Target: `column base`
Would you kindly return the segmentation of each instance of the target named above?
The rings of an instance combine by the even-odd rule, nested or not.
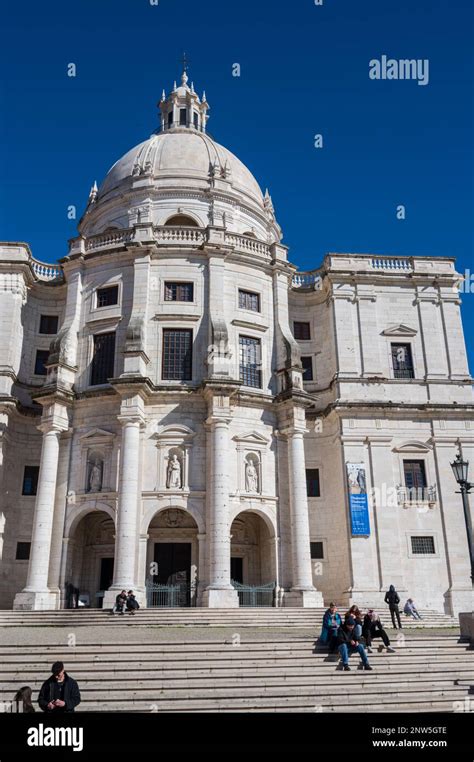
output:
[[[41,611],[46,610],[59,610],[60,606],[60,597],[59,592],[53,592],[49,590],[43,591],[23,591],[16,594],[13,603],[13,610],[37,610]]]
[[[283,594],[283,607],[308,608],[319,608],[324,607],[324,602],[322,593],[315,589],[307,589],[301,590],[297,589],[293,589]]]
[[[202,592],[201,607],[228,609],[226,608],[239,608],[239,600],[237,591],[233,588],[215,589],[217,588],[208,588]]]
[[[455,616],[462,612],[473,611],[473,598],[474,596],[472,587],[469,589],[456,589],[447,591],[444,595],[444,603],[445,613]]]

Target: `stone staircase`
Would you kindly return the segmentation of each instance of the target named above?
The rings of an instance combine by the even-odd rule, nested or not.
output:
[[[180,712],[431,712],[474,711],[474,651],[467,642],[460,641],[459,630],[440,629],[439,618],[436,614],[437,631],[429,630],[426,621],[417,632],[390,633],[395,653],[378,652],[376,639],[370,659],[373,672],[358,670],[358,656],[351,657],[351,672],[341,671],[338,659],[316,645],[312,631],[318,631],[321,613],[298,610],[273,610],[273,616],[261,609],[235,611],[176,610],[139,612],[140,616],[111,616],[104,612],[20,612],[20,625],[14,620],[15,612],[1,612],[2,627],[9,620],[0,649],[0,701],[11,701],[16,690],[23,685],[31,685],[35,699],[41,683],[49,676],[51,662],[62,659],[67,670],[79,683],[83,700],[77,711]],[[67,646],[69,633],[76,633],[77,646]],[[149,617],[152,624],[168,626],[155,630],[146,626]],[[53,623],[45,627],[42,618],[52,614]],[[75,632],[76,621],[91,628]],[[175,626],[181,620],[186,626]]]
[[[50,625],[71,627],[82,626],[101,626],[108,627],[114,622],[160,626],[174,626],[249,627],[301,627],[313,629],[319,632],[325,608],[312,609],[263,607],[258,608],[218,609],[195,608],[141,609],[133,616],[128,614],[112,616],[109,610],[83,608],[70,610],[48,611],[24,611],[0,610],[0,627],[46,626]],[[459,618],[427,610],[421,610],[422,622],[401,614],[401,621],[404,629],[421,628],[459,628]],[[391,625],[390,615],[385,606],[376,610],[381,614],[382,620],[387,628]]]

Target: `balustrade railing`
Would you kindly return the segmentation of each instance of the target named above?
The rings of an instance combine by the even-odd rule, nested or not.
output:
[[[61,266],[52,264],[44,263],[32,258],[31,263],[32,268],[35,275],[39,280],[49,282],[49,281],[58,280],[63,278],[63,272]]]

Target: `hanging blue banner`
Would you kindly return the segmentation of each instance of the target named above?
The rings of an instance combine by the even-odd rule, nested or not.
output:
[[[349,507],[351,519],[351,532],[352,536],[370,536],[370,527],[368,507],[367,482],[366,483],[365,465],[362,463],[346,463],[349,500]]]

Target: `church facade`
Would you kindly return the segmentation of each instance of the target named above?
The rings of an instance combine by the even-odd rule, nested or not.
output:
[[[26,243],[0,244],[0,608],[55,609],[69,605],[71,589],[92,606],[110,606],[121,589],[133,589],[142,605],[193,605],[223,608],[237,607],[245,592],[256,591],[272,605],[318,607],[330,602],[380,606],[390,583],[421,607],[453,614],[473,607],[469,554],[462,507],[450,465],[458,450],[474,461],[474,405],[460,313],[459,277],[452,258],[328,254],[319,268],[303,273],[290,263],[268,190],[264,195],[248,168],[207,134],[208,102],[197,95],[185,72],[169,94],[161,96],[159,131],[124,155],[111,169],[99,189],[95,184],[67,255],[54,266],[36,261]]]

